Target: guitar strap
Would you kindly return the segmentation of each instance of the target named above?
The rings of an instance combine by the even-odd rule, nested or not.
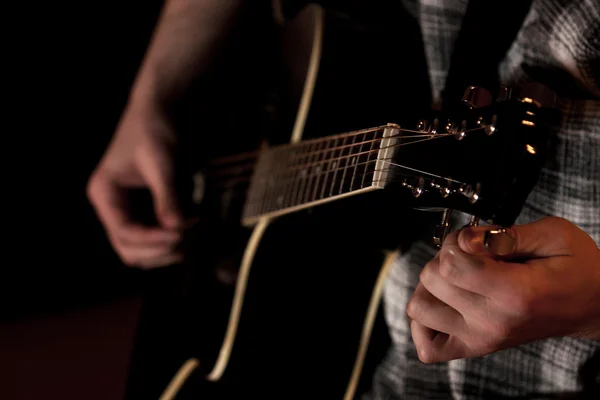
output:
[[[500,86],[498,72],[499,64],[505,56],[523,23],[525,18],[531,7],[532,0],[470,0],[463,18],[463,22],[452,53],[450,67],[447,75],[445,88],[442,95],[445,110],[450,112],[465,109],[460,100],[466,88],[471,85],[484,87],[491,91],[494,98]]]

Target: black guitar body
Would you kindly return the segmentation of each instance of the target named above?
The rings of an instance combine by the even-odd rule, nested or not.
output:
[[[203,362],[176,398],[213,398],[245,398],[255,394],[258,398],[341,398],[348,383],[358,348],[362,327],[374,284],[384,259],[384,247],[395,248],[406,238],[420,231],[416,216],[424,213],[383,204],[386,198],[379,193],[372,193],[278,218],[270,224],[261,241],[253,262],[238,332],[229,365],[220,383],[207,383],[203,377],[213,366],[227,321],[234,286],[220,285],[220,315],[210,312],[215,323],[210,329],[219,332],[206,341],[205,325],[186,323],[187,329],[199,332],[197,342],[190,346]],[[408,16],[399,24],[396,13],[393,24],[384,24],[374,16],[361,27],[347,26],[343,17],[327,14],[322,55],[317,82],[303,138],[307,139],[391,122],[416,124],[415,115],[424,115],[430,103],[427,75],[421,48],[404,48],[391,52],[405,35],[418,35],[418,28]],[[225,221],[218,218],[213,206],[203,215],[215,223],[200,227],[193,246],[198,265],[217,264],[230,272],[238,267],[251,230],[239,226],[242,198]],[[296,114],[311,43],[302,41],[303,34],[282,35],[283,60],[288,60],[280,69],[286,71],[277,84],[280,95],[275,129],[268,129],[270,144],[288,143]],[[188,304],[197,304],[196,312],[214,304],[206,293],[207,270],[195,268],[185,292]],[[389,345],[383,319],[380,312],[365,368],[363,385],[368,385],[373,369]],[[207,248],[212,250],[213,259],[207,262]],[[411,62],[406,62],[402,54],[411,54]],[[252,143],[236,152],[252,150]],[[294,64],[290,60],[303,60]]]

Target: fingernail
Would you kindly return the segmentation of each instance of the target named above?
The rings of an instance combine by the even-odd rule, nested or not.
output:
[[[503,229],[497,229],[486,231],[484,238],[484,244],[487,249],[491,252],[497,255],[503,256],[508,255],[514,252],[516,242],[515,238],[508,233],[506,229],[502,228]]]
[[[460,233],[468,246],[470,250],[477,249],[481,249],[481,234],[478,234],[472,229],[466,227],[461,229]]]

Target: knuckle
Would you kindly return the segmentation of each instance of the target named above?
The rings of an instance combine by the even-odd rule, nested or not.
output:
[[[457,259],[456,254],[461,250],[456,246],[449,246],[440,250],[439,265],[439,273],[442,278],[449,280],[456,280],[457,276],[460,272],[460,267],[456,264],[459,262],[466,262],[461,258]]]
[[[429,346],[422,346],[418,351],[418,357],[421,362],[425,364],[429,364],[433,363],[437,361],[437,358],[434,353],[433,349]]]
[[[409,300],[409,301],[406,307],[406,312],[408,316],[412,319],[416,321],[420,321],[422,317],[424,312],[424,308],[422,305],[422,301],[418,298],[414,296]]]
[[[452,250],[454,250],[454,246],[450,245],[446,245],[441,248],[438,254],[440,263],[447,263],[452,256]]]
[[[455,278],[458,273],[458,269],[455,264],[455,263],[450,260],[446,257],[443,261],[441,260],[439,264],[439,272],[440,276],[444,278],[444,279],[451,280]]]
[[[88,199],[89,200],[93,202],[95,199],[97,191],[98,183],[98,177],[96,173],[94,173],[89,179],[86,186],[86,195]]]
[[[432,270],[431,272],[432,267],[431,265],[433,261],[428,263],[427,263],[425,267],[422,270],[419,275],[419,280],[422,284],[426,286],[431,280],[432,278]]]
[[[566,219],[561,217],[551,216],[543,217],[542,221],[552,226],[553,237],[553,241],[556,248],[561,250],[565,249],[569,249],[574,243],[575,238],[579,236],[573,234],[573,229],[574,225]]]

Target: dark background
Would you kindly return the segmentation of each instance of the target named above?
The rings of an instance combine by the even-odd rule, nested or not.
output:
[[[5,219],[10,221],[6,255],[2,271],[4,291],[7,300],[0,309],[2,317],[15,318],[84,304],[132,290],[141,278],[139,271],[123,268],[110,246],[85,195],[86,182],[112,136],[162,3],[158,1],[108,2],[75,6],[57,6],[50,9],[37,8],[31,18],[23,21],[13,43],[15,50],[7,63],[15,69],[6,82],[14,91],[7,96],[15,113],[8,116],[11,135],[18,145],[5,147],[12,159],[6,174],[11,184],[7,189],[9,206]]]

